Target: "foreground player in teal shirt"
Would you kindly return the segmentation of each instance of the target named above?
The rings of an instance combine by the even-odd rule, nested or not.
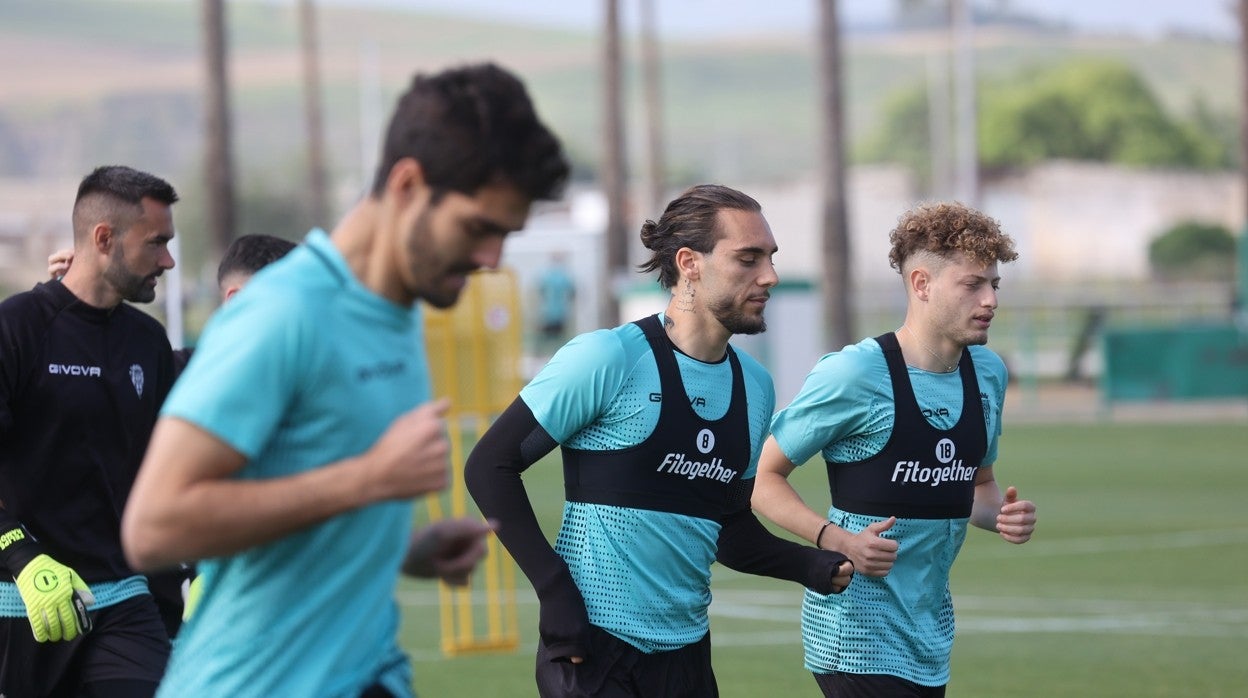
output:
[[[712,563],[718,561],[736,570],[796,581],[825,595],[842,591],[853,573],[844,556],[774,537],[748,508],[755,467],[775,401],[771,377],[755,360],[728,344],[732,335],[763,332],[765,303],[778,279],[771,260],[778,246],[756,200],[728,187],[700,184],[671,201],[658,222],[647,221],[640,237],[654,255],[643,270],[658,270],[660,286],[673,292],[666,312],[615,328],[581,335],[562,347],[479,441],[466,464],[465,481],[483,513],[499,521],[499,536],[533,584],[541,603],[536,678],[542,698],[621,697],[710,698],[718,694],[712,667],[708,615]],[[553,550],[537,523],[521,479],[522,472],[558,445],[562,447],[566,499],[562,524]]]
[[[956,203],[920,206],[904,215],[891,235],[890,261],[904,278],[908,302],[906,317],[900,329],[822,357],[791,404],[776,415],[760,461],[752,506],[786,529],[822,547],[846,552],[860,574],[848,591],[836,597],[806,592],[802,618],[806,663],[826,696],[839,698],[934,697],[945,695],[954,629],[948,574],[966,535],[967,523],[997,533],[1009,543],[1025,543],[1035,529],[1035,506],[1010,487],[1003,496],[993,476],[1007,379],[1004,362],[984,345],[998,300],[998,263],[1016,259],[1013,242],[990,217]],[[826,518],[804,504],[787,479],[796,467],[819,453],[826,462],[832,501]]]
[[[433,402],[416,301],[451,307],[474,268],[497,266],[505,236],[524,226],[532,200],[556,197],[569,171],[556,138],[539,122],[519,79],[489,63],[416,77],[392,118],[374,188],[328,235],[315,230],[298,249],[260,273],[214,317],[161,414],[122,522],[126,554],[138,569],[159,569],[187,559],[201,560],[202,592],[198,607],[183,628],[160,689],[160,696],[313,696],[335,698],[411,696],[409,662],[397,644],[398,612],[393,595],[398,571],[462,584],[483,552],[487,523],[463,519],[437,524],[411,536],[411,499],[446,487],[448,448],[441,419],[446,402]]]

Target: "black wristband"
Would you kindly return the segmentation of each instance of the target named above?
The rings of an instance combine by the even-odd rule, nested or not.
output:
[[[821,526],[816,537],[815,542],[815,547],[821,549],[821,539],[823,534],[826,529],[832,522],[828,520]]]
[[[43,552],[41,547],[25,527],[20,524],[0,530],[0,564],[7,568],[13,578],[17,577],[30,561]]]

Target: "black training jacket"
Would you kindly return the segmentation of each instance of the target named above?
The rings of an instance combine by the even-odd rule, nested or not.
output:
[[[61,282],[52,280],[0,302],[0,500],[6,510],[24,524],[54,558],[76,570],[86,582],[116,580],[133,574],[124,559],[120,543],[120,524],[123,508],[158,414],[174,378],[173,354],[164,329],[154,318],[124,303],[110,310],[97,309],[78,300]]]

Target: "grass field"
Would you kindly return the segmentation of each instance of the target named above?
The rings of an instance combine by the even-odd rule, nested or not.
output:
[[[1012,546],[983,531],[972,530],[952,575],[958,630],[953,656],[950,696],[1230,697],[1248,695],[1248,489],[1248,424],[1006,425],[996,477],[1038,504],[1037,535],[1025,546]],[[801,590],[790,584],[715,568],[712,625],[715,667],[723,698],[820,696],[812,678],[802,667],[798,617]],[[414,659],[417,689],[424,698],[534,696],[532,648],[536,640],[536,600],[519,573],[520,651],[444,658],[439,649],[437,590],[433,584],[405,582],[399,594],[404,606],[403,643]],[[544,527],[553,537],[562,500],[559,467],[551,460],[535,465],[525,479]],[[823,469],[814,462],[794,475],[795,483],[809,502],[827,505]]]

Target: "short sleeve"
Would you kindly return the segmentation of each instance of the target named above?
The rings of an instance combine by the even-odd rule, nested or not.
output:
[[[208,324],[188,364],[176,382],[162,410],[162,415],[184,419],[212,433],[249,458],[255,458],[275,431],[299,387],[300,368],[314,360],[311,343],[300,319],[305,316],[297,310],[300,299],[267,294],[241,294],[216,312]]]
[[[832,443],[864,430],[867,424],[869,407],[874,401],[873,395],[878,384],[888,380],[887,368],[877,344],[871,339],[821,358],[812,369],[799,392],[790,404],[778,412],[772,419],[771,432],[781,450],[791,462],[800,466]]]
[[[576,337],[561,348],[521,392],[520,396],[533,413],[538,422],[557,442],[562,443],[598,418],[619,390],[629,370],[626,353],[617,334],[610,330],[599,330]]]

